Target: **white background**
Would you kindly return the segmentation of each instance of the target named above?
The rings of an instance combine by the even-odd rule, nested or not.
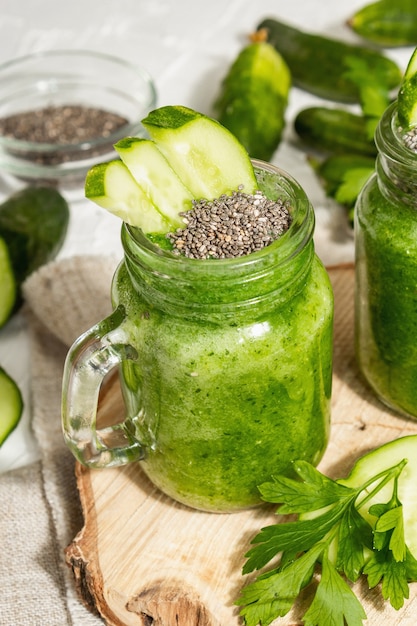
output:
[[[51,49],[89,49],[113,54],[144,67],[154,79],[158,95],[157,105],[182,104],[208,114],[212,114],[212,105],[226,71],[242,47],[248,43],[248,35],[264,17],[274,17],[304,30],[354,42],[360,42],[346,25],[346,20],[368,0],[209,0],[203,3],[196,0],[35,0],[2,0],[0,19],[0,63],[32,52]],[[296,145],[292,125],[295,114],[301,109],[314,104],[329,104],[293,87],[287,111],[287,126],[283,140],[272,161],[294,176],[309,195],[315,209],[317,222],[315,240],[317,253],[327,265],[353,260],[353,234],[347,223],[344,210],[327,199],[305,159],[305,155]],[[37,458],[37,449],[30,430],[30,390],[29,369],[30,358],[25,320],[18,314],[0,332],[0,364],[16,379],[24,394],[25,412],[19,426],[0,449],[0,471],[21,466]],[[122,254],[119,238],[120,221],[85,200],[80,193],[68,196],[71,208],[71,221],[68,236],[60,257],[82,254]],[[385,51],[404,69],[412,52],[412,47]],[[0,202],[15,189],[15,182],[2,176],[0,171]]]

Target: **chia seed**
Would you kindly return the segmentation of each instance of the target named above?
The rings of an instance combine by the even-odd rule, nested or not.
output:
[[[166,235],[173,246],[175,254],[181,254],[189,258],[200,259],[218,258],[219,259],[240,257],[262,249],[269,245],[287,231],[291,223],[291,218],[288,208],[288,203],[281,200],[273,201],[267,198],[261,191],[257,191],[253,194],[245,194],[240,189],[229,195],[224,195],[212,201],[204,199],[193,201],[191,210],[181,213],[186,226]]]
[[[78,105],[49,106],[48,107],[17,113],[0,119],[0,135],[11,139],[38,144],[46,144],[59,145],[59,149],[41,153],[36,151],[22,150],[13,149],[13,153],[37,163],[51,165],[76,160],[86,154],[84,149],[74,149],[76,145],[110,137],[128,122],[126,118],[103,109]],[[108,151],[111,146],[107,144],[94,148],[94,156]]]

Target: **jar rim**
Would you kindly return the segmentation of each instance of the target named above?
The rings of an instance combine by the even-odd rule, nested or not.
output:
[[[276,257],[274,262],[285,262],[304,248],[312,237],[314,232],[315,218],[313,208],[305,192],[300,185],[289,173],[275,165],[255,159],[251,160],[258,178],[262,172],[277,177],[277,188],[279,181],[279,186],[285,199],[289,200],[289,208],[292,220],[288,230],[273,242],[261,249],[243,256],[227,258],[195,259],[175,254],[169,250],[165,250],[149,239],[141,229],[123,222],[122,231],[122,239],[125,251],[129,240],[149,258],[157,262],[167,263],[172,269],[176,268],[181,269],[186,265],[188,271],[205,273],[215,267],[230,271],[234,269],[250,271],[253,266],[262,265],[272,257]]]

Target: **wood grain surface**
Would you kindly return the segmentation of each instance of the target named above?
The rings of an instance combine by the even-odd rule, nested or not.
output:
[[[279,521],[273,509],[266,507],[230,514],[215,514],[195,511],[173,501],[154,488],[137,464],[106,470],[89,470],[76,463],[77,480],[85,522],[84,526],[66,551],[67,562],[72,569],[82,601],[98,610],[108,626],[238,626],[242,624],[235,602],[241,588],[248,581],[240,574],[251,539],[262,527]],[[406,420],[389,411],[373,395],[361,379],[355,363],[353,337],[353,296],[354,274],[352,266],[339,266],[328,269],[335,291],[335,334],[331,440],[319,468],[334,479],[345,476],[357,458],[369,450],[395,438],[417,432],[417,421]],[[417,584],[412,584],[410,598],[398,612],[382,601],[379,590],[368,590],[365,578],[353,586],[363,604],[367,614],[366,626],[416,626]],[[124,412],[117,381],[109,381],[100,401],[100,421],[118,422]],[[275,621],[274,626],[295,626],[303,624],[301,617],[311,599],[308,590],[288,615]]]

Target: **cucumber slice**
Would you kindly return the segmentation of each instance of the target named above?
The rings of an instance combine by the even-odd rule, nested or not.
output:
[[[403,506],[405,540],[413,556],[417,559],[417,435],[409,435],[390,442],[366,454],[357,461],[348,477],[337,481],[341,484],[350,487],[358,487],[371,477],[399,463],[404,459],[408,460],[398,480],[398,496]],[[372,504],[388,502],[392,496],[392,482],[384,486],[372,500],[368,501],[365,507],[359,512],[373,526],[374,518],[367,512]]]
[[[215,120],[193,110],[182,106],[165,106],[151,112],[142,122],[149,134],[183,183],[197,199],[204,198],[211,200],[238,189],[241,184],[245,193],[252,193],[258,188],[256,179],[248,153],[232,133]]]
[[[417,48],[416,48],[410,59],[407,67],[399,90],[397,104],[398,119],[403,128],[406,130],[417,124]]]
[[[4,369],[0,367],[0,447],[6,439],[16,427],[21,417],[23,410],[23,402],[21,392],[13,379],[8,375]]]
[[[116,143],[114,147],[136,181],[159,211],[163,215],[176,227],[184,227],[184,223],[178,213],[191,209],[193,197],[191,193],[183,184],[153,141],[144,139],[128,137]]]
[[[137,183],[125,165],[119,160],[114,160],[97,164],[88,171],[85,183],[85,196],[119,217],[124,221],[140,228],[146,233],[166,233],[172,230],[172,223],[160,213],[142,189]]]
[[[8,248],[6,242],[0,236],[0,328],[7,322],[14,308],[17,296],[17,289],[16,282],[10,259]]]

